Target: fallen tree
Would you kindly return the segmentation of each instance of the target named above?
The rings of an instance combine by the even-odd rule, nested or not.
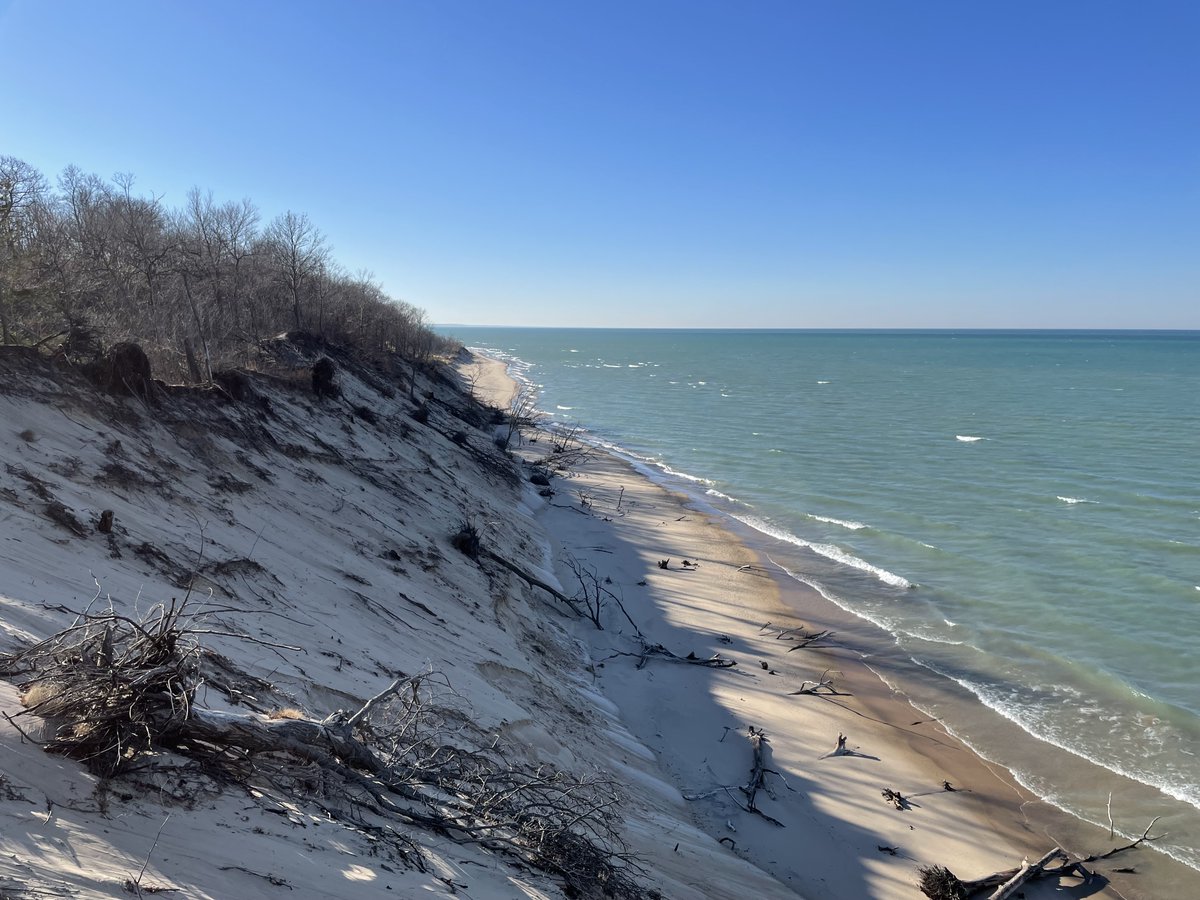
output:
[[[1019,895],[1020,888],[1030,881],[1042,878],[1078,877],[1088,881],[1098,875],[1085,865],[1111,858],[1121,853],[1138,848],[1141,844],[1155,841],[1166,835],[1151,836],[1150,832],[1158,820],[1156,816],[1137,839],[1128,844],[1114,848],[1102,854],[1095,854],[1072,862],[1062,848],[1056,846],[1034,863],[1024,862],[1019,866],[993,873],[977,879],[962,881],[945,866],[923,866],[918,869],[920,890],[932,900],[965,900],[990,888],[995,889],[987,896],[987,900],[1006,900]],[[1059,866],[1049,866],[1056,859],[1064,860]]]
[[[427,829],[460,842],[481,844],[562,878],[581,897],[641,898],[637,864],[627,856],[617,830],[619,797],[614,783],[603,777],[577,778],[552,768],[511,762],[493,742],[473,742],[463,725],[453,725],[437,701],[440,678],[434,673],[400,677],[353,713],[337,711],[324,719],[289,718],[267,719],[195,706],[205,662],[199,635],[221,633],[206,628],[188,613],[186,600],[156,608],[141,622],[111,611],[80,614],[70,626],[45,641],[0,657],[0,674],[19,683],[25,709],[7,720],[34,741],[17,720],[34,715],[44,722],[43,749],[79,760],[104,779],[131,777],[158,761],[182,757],[217,782],[264,785],[311,801],[338,819],[361,829],[361,810],[367,809],[389,824],[381,830],[409,865],[422,866],[420,851],[395,825]]]
[[[764,731],[749,725],[748,732],[753,754],[753,763],[748,783],[740,788],[747,798],[747,809],[776,826],[783,827],[783,823],[759,809],[756,804],[757,793],[761,790],[769,790],[766,785],[766,775],[779,773],[767,767],[765,761],[766,735]]]

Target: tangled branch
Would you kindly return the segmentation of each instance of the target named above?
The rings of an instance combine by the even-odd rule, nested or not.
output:
[[[20,683],[26,708],[15,716],[36,716],[46,723],[45,749],[79,760],[102,777],[122,776],[162,752],[180,754],[217,779],[286,787],[324,806],[360,807],[405,824],[433,830],[462,843],[478,843],[560,877],[580,896],[631,900],[644,896],[635,879],[642,871],[626,851],[618,832],[620,796],[613,781],[602,776],[576,777],[547,766],[533,766],[510,760],[496,744],[478,746],[437,699],[449,686],[433,672],[401,677],[352,714],[338,712],[320,721],[303,718],[268,719],[201,708],[194,703],[201,678],[202,651],[195,636],[204,632],[186,612],[186,601],[156,608],[140,622],[113,612],[80,614],[74,624],[45,641],[0,658],[0,673]],[[408,860],[411,843],[397,838],[400,853]]]

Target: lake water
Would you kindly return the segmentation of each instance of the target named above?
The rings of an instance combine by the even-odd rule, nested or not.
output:
[[[540,405],[555,422],[583,425],[590,439],[612,447],[758,531],[771,559],[848,611],[880,626],[928,683],[903,685],[921,706],[1039,795],[1082,818],[1105,825],[1110,801],[1119,827],[1138,833],[1155,814],[1169,836],[1154,847],[1200,870],[1200,332],[882,332],[521,329],[443,328],[467,345],[498,353],[541,391]]]

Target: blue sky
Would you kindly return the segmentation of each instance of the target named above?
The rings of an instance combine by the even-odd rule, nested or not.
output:
[[[390,293],[426,308],[433,321],[474,324],[744,327],[1200,327],[1200,4],[1192,2],[832,2],[397,0],[390,2],[171,2],[0,0],[0,152],[24,159],[53,177],[69,163],[104,176],[132,171],[139,187],[180,205],[191,185],[213,190],[218,200],[252,198],[268,218],[289,208],[311,215],[348,269],[370,268]]]

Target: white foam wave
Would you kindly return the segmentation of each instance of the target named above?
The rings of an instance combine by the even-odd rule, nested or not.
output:
[[[1071,505],[1080,504],[1096,504],[1098,501],[1059,495],[1055,499]]]
[[[860,530],[869,527],[864,523],[854,521],[842,520],[832,517],[823,516],[814,514],[806,514],[807,518],[824,523],[833,524],[854,531]]]
[[[710,488],[705,491],[706,495],[718,497],[725,500],[743,505],[749,505],[730,495],[726,494],[721,491],[714,488]]]
[[[853,555],[832,544],[810,542],[754,516],[735,516],[734,517],[758,531],[785,542],[811,550],[818,554],[848,567],[871,574],[884,583],[898,588],[907,589],[914,587],[912,582],[902,576],[872,564]]]
[[[1015,724],[1032,737],[1101,767],[1153,788],[1175,799],[1200,809],[1200,788],[1194,785],[1173,783],[1156,772],[1139,770],[1112,760],[1101,759],[1084,751],[1075,740],[1067,740],[1046,727],[1046,722],[1033,707],[1013,702],[1014,689],[1010,687],[1007,691],[957,676],[926,660],[913,658],[915,662],[953,681],[977,697],[984,705]],[[1059,689],[1068,693],[1079,694],[1075,689],[1064,685]]]
[[[655,463],[667,474],[674,477],[683,479],[690,482],[702,484],[709,486],[715,485],[716,481],[675,470],[660,462]]]
[[[930,631],[920,630],[902,629],[897,632],[905,636],[930,643],[934,643],[946,645],[960,646],[968,643],[964,640],[953,640]]]
[[[955,435],[956,440],[961,442],[972,443],[984,440],[984,438],[979,436],[965,435]]]
[[[816,383],[819,385],[823,385],[830,384],[831,382],[827,380],[818,380]]]
[[[566,411],[574,409],[574,407],[570,406],[556,405],[556,409]]]
[[[613,364],[608,364],[606,363],[601,365],[604,368],[616,369],[623,368],[619,365]]]
[[[816,590],[822,597],[844,611],[873,624],[885,632],[891,632],[894,623],[890,620],[873,615],[865,610],[853,607],[819,582],[786,567],[768,555],[767,559],[789,577]]]
[[[1040,779],[1035,778],[1031,774],[1009,766],[1005,766],[1019,784],[1033,795],[1083,821],[1098,827],[1106,827],[1108,823],[1097,820],[1072,803],[1057,794],[1047,790],[1047,785]],[[1000,765],[1005,765],[993,754],[989,753],[986,747],[973,741],[955,729],[934,710],[910,698],[909,702],[921,713],[937,720],[950,736],[960,741],[982,759]],[[1196,859],[1180,853],[1181,848],[1155,843],[1147,846],[1193,869],[1198,868]],[[895,688],[880,672],[875,673],[891,687]],[[910,657],[914,663],[930,668],[920,660]],[[1136,835],[1122,835],[1131,839]]]

